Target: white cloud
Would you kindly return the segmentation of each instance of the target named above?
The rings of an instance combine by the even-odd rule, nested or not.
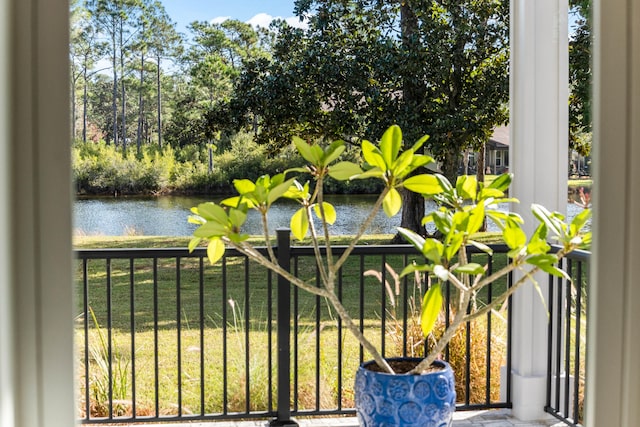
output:
[[[259,13],[251,18],[247,21],[245,22],[255,27],[260,27],[267,28],[271,22],[275,19],[274,17],[268,14],[264,13]]]
[[[288,24],[292,27],[300,28],[304,29],[308,28],[308,21],[309,20],[305,19],[302,21],[297,17],[293,16],[285,19]]]
[[[276,19],[283,19],[291,26],[297,28],[308,28],[307,20],[300,21],[298,17],[292,16],[287,18],[283,18],[279,16],[275,17],[269,14],[265,13],[259,13],[254,16],[245,22],[256,28],[259,27],[268,28],[271,22]],[[211,19],[210,23],[214,24],[218,24],[222,23],[227,20],[232,18],[228,16],[222,16]]]
[[[298,17],[292,16],[287,18],[283,18],[280,16],[275,17],[266,13],[259,13],[247,21],[245,21],[255,27],[262,27],[267,28],[272,21],[276,19],[282,19],[286,21],[290,26],[298,28],[307,28],[308,26],[306,21],[300,21]]]
[[[212,24],[220,24],[229,19],[231,19],[231,17],[229,16],[221,16],[213,18],[210,22]]]

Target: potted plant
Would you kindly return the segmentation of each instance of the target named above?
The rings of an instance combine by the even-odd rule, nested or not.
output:
[[[498,306],[539,271],[561,276],[567,275],[555,265],[566,254],[589,243],[591,234],[582,230],[591,212],[586,209],[567,224],[561,214],[549,212],[538,204],[531,207],[540,224],[531,237],[527,237],[522,229],[522,219],[518,214],[498,210],[498,203],[517,201],[505,195],[513,176],[505,173],[486,186],[471,176],[460,176],[454,186],[443,175],[418,172],[434,159],[418,152],[428,137],[423,137],[412,146],[403,149],[402,131],[394,124],[383,134],[378,145],[362,140],[362,164],[339,160],[345,149],[345,142],[337,141],[323,148],[295,138],[294,143],[301,156],[310,164],[305,168],[295,169],[273,176],[262,176],[255,181],[235,180],[234,185],[239,194],[220,203],[204,203],[192,208],[191,222],[199,225],[189,245],[191,251],[204,239],[208,240],[207,253],[212,264],[220,259],[228,245],[304,290],[324,298],[333,306],[347,328],[371,356],[373,360],[362,365],[356,376],[356,405],[359,418],[366,426],[392,424],[448,425],[455,406],[455,390],[450,365],[437,359],[460,325],[484,314]],[[423,222],[433,222],[441,238],[426,238],[412,231],[399,228],[399,233],[419,251],[425,262],[408,265],[400,275],[422,272],[435,278],[436,282],[424,294],[420,311],[422,333],[426,336],[430,334],[443,307],[441,284],[448,281],[455,287],[457,295],[451,323],[424,359],[385,359],[354,322],[336,294],[337,274],[381,208],[389,216],[397,215],[402,206],[402,188],[436,200],[440,208],[426,215]],[[379,179],[384,186],[368,216],[346,250],[339,258],[332,253],[330,228],[336,219],[336,210],[323,198],[323,185],[328,176],[338,180]],[[291,217],[290,226],[293,236],[301,240],[310,235],[322,286],[316,286],[316,278],[298,277],[280,266],[269,243],[271,237],[267,217],[270,207],[282,197],[297,200],[301,206]],[[466,249],[469,244],[491,254],[491,248],[473,238],[485,222],[485,218],[496,224],[509,248],[509,263],[501,270],[487,276],[485,266],[469,262]],[[479,291],[493,281],[516,270],[523,272],[513,286],[481,308],[470,307],[470,303]],[[255,209],[261,215],[267,256],[258,251],[241,231],[249,209]],[[316,183],[302,182],[289,175],[295,173],[309,174]],[[551,252],[550,239],[562,247],[558,252]],[[326,248],[323,254],[320,243],[321,238]]]

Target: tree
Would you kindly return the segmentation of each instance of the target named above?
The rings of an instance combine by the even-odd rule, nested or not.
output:
[[[77,98],[76,93],[79,79],[82,81],[82,139],[85,143],[87,139],[87,113],[88,109],[87,100],[89,77],[102,70],[92,70],[98,60],[104,52],[106,45],[98,40],[98,35],[92,22],[90,13],[84,5],[78,1],[74,1],[71,6],[70,55],[71,73],[71,97],[72,127],[71,132],[72,138],[76,138],[77,134]]]
[[[162,130],[163,126],[162,115],[162,59],[177,59],[182,53],[182,46],[183,38],[176,30],[175,25],[167,14],[166,11],[160,2],[156,0],[147,8],[149,17],[149,27],[147,41],[150,52],[156,60],[156,114],[157,124],[158,146],[162,148]]]
[[[287,143],[293,133],[306,133],[308,137],[332,138],[339,137],[357,141],[370,135],[380,134],[390,123],[398,123],[405,131],[405,137],[409,142],[424,134],[431,135],[425,146],[438,161],[448,179],[455,183],[460,153],[467,149],[477,150],[490,135],[494,127],[507,121],[508,79],[508,2],[499,0],[472,1],[444,0],[381,1],[377,0],[297,0],[295,12],[300,17],[313,12],[307,31],[291,29],[280,23],[272,60],[259,60],[246,69],[235,97],[244,99],[244,113],[252,111],[260,117],[261,141]],[[418,230],[423,200],[417,198],[404,204],[403,227]]]
[[[119,139],[118,128],[121,128],[121,139],[123,150],[126,151],[127,141],[127,127],[126,123],[127,117],[126,83],[124,78],[129,54],[128,48],[133,44],[135,36],[138,30],[139,18],[142,8],[140,0],[87,0],[88,7],[95,20],[97,30],[109,41],[108,54],[111,61],[113,77],[112,122],[114,143],[117,144]],[[118,126],[118,97],[120,98],[121,106],[120,126]]]
[[[584,156],[590,154],[592,126],[591,103],[592,70],[591,65],[591,44],[592,25],[591,0],[571,0],[571,10],[576,19],[569,43],[569,81],[570,87],[569,110],[569,146]]]

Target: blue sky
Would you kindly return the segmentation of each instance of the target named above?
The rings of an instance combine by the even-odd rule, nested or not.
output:
[[[169,16],[177,23],[178,31],[186,33],[186,26],[192,21],[220,22],[226,19],[236,19],[256,25],[267,26],[272,19],[277,18],[287,19],[291,25],[299,25],[299,21],[293,14],[294,0],[161,0]]]

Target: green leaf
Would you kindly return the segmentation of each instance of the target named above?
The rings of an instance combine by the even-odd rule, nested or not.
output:
[[[391,125],[384,133],[379,144],[382,157],[387,166],[391,166],[397,157],[397,156],[402,144],[402,133],[400,127],[396,125]]]
[[[384,177],[384,173],[380,168],[376,167],[373,168],[368,170],[356,176],[352,177],[352,179],[361,179],[376,178],[380,178]]]
[[[320,161],[320,158],[316,158],[312,150],[310,145],[308,144],[302,139],[294,135],[293,140],[294,144],[302,157],[308,162],[315,165]]]
[[[480,194],[479,195],[478,200],[485,200],[491,198],[499,198],[504,197],[504,192],[500,190],[488,187],[485,187],[480,190]]]
[[[511,183],[514,175],[509,173],[505,173],[498,176],[494,181],[489,184],[488,188],[495,189],[505,192],[509,187]]]
[[[470,214],[467,226],[467,233],[472,234],[476,233],[480,230],[484,223],[485,218],[485,214],[484,205],[478,204],[469,212]]]
[[[412,171],[411,167],[413,159],[413,152],[410,150],[406,150],[401,154],[397,158],[393,164],[392,170],[394,175],[401,177],[405,176]]]
[[[402,278],[406,276],[415,272],[428,272],[432,271],[432,267],[430,265],[422,264],[417,264],[413,263],[408,265],[402,270],[398,278]]]
[[[486,271],[485,270],[484,266],[481,265],[476,263],[469,263],[458,267],[454,270],[456,273],[474,275],[482,274]]]
[[[199,215],[208,221],[214,221],[223,224],[227,224],[227,215],[224,209],[218,205],[211,202],[207,202],[199,204],[197,210]]]
[[[222,236],[227,233],[227,229],[224,225],[214,222],[207,222],[196,229],[193,233],[194,237],[207,238],[213,238]]]
[[[402,227],[398,227],[397,229],[400,234],[411,244],[417,249],[422,252],[422,250],[425,244],[425,241],[424,237],[413,231]]]
[[[532,235],[527,246],[527,252],[530,254],[546,254],[551,248],[547,242],[546,237],[547,233],[547,229],[545,223],[541,223]]]
[[[306,210],[304,207],[295,212],[290,221],[290,226],[292,233],[294,237],[301,241],[304,239],[308,231],[309,225],[309,221]]]
[[[531,208],[532,212],[537,219],[545,224],[549,230],[556,236],[562,236],[563,234],[562,228],[563,222],[556,216],[551,213],[545,208],[538,204],[532,204]]]
[[[414,154],[412,158],[411,164],[409,170],[412,171],[418,168],[426,165],[432,163],[434,161],[432,157],[425,155],[418,154]]]
[[[476,177],[471,175],[462,175],[457,177],[456,188],[458,193],[463,199],[475,201],[477,193],[477,186],[478,186]]]
[[[392,217],[396,215],[400,210],[402,206],[402,200],[401,196],[398,191],[394,188],[390,188],[389,192],[386,195],[383,200],[383,209],[385,213],[388,217]]]
[[[580,212],[572,219],[571,224],[571,237],[576,236],[582,229],[591,217],[591,209],[585,209]]]
[[[425,294],[421,306],[421,327],[423,334],[425,337],[430,334],[434,327],[440,312],[442,308],[443,298],[439,284],[434,284]]]
[[[344,152],[345,148],[344,141],[336,140],[330,144],[327,148],[324,155],[323,164],[326,166],[335,160]]]
[[[193,237],[195,238],[190,239],[188,246],[189,253],[193,252],[194,249],[199,245],[202,240],[202,239],[198,237]]]
[[[410,177],[403,181],[403,186],[407,189],[416,193],[425,195],[429,196],[442,193],[444,190],[440,182],[435,175],[427,174],[421,174]]]
[[[540,268],[543,271],[554,276],[563,278],[570,281],[571,277],[563,270],[557,267],[556,264],[558,260],[556,254],[541,254],[528,257],[526,261],[530,264]]]
[[[318,159],[312,164],[316,166],[320,166],[324,165],[322,160],[325,154],[322,148],[322,147],[317,144],[312,144],[311,147],[312,156],[316,159]]]
[[[352,162],[343,161],[337,163],[329,168],[329,175],[336,180],[343,181],[352,179],[363,172],[359,165]]]
[[[490,255],[492,255],[493,254],[493,250],[487,245],[483,243],[473,240],[468,240],[468,243],[473,246],[486,253]]]
[[[438,230],[443,234],[446,235],[450,232],[452,226],[452,222],[450,216],[445,212],[436,211],[432,212],[423,219],[423,225],[427,223],[429,220],[433,222]]]
[[[461,233],[455,233],[449,237],[444,247],[444,253],[445,259],[449,261],[453,259],[453,258],[458,252],[463,243],[464,235]]]
[[[526,244],[526,235],[522,229],[516,224],[511,221],[507,221],[506,226],[503,232],[503,238],[505,242],[510,249],[516,249],[520,248]]]
[[[381,153],[379,149],[370,142],[366,140],[363,140],[361,145],[362,149],[362,154],[366,162],[370,164],[371,166],[378,167],[381,171],[386,172],[388,168]]]
[[[292,185],[296,178],[292,178],[288,180],[271,188],[268,194],[267,199],[269,205],[273,204],[275,201],[281,197],[283,197]]]
[[[229,214],[229,220],[231,224],[232,224],[234,228],[238,229],[243,225],[246,220],[247,215],[244,211],[237,209],[230,209]]]
[[[205,223],[206,222],[203,218],[198,215],[190,215],[187,220],[189,224],[190,223],[200,225]]]
[[[444,176],[440,174],[434,174],[440,185],[443,190],[444,193],[452,193],[453,191],[453,187],[448,179]]]
[[[255,183],[247,179],[235,179],[233,182],[234,186],[240,195],[245,195],[254,191],[255,191],[256,187]]]
[[[337,218],[336,210],[335,210],[334,206],[327,202],[322,202],[322,209],[324,212],[324,219],[326,223],[330,224],[334,224]],[[322,213],[319,204],[315,204],[313,207],[315,212],[318,217],[322,220]]]
[[[220,239],[211,239],[208,245],[207,250],[207,255],[209,260],[212,265],[216,263],[223,256],[225,251],[225,247],[224,242]]]
[[[305,167],[293,167],[295,168],[290,168],[286,170],[285,170],[284,174],[287,174],[293,172],[304,173],[308,173],[309,171],[309,169]]]
[[[417,141],[414,144],[411,149],[413,152],[417,152],[424,144],[429,138],[431,136],[427,135],[424,135]],[[433,159],[428,156],[425,157],[429,157],[431,160],[429,161],[433,161]]]

